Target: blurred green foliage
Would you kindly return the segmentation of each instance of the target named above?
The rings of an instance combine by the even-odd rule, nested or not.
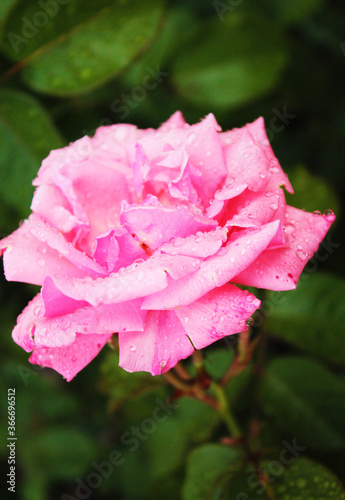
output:
[[[97,126],[124,121],[143,127],[156,127],[179,108],[188,122],[196,122],[207,113],[213,112],[223,129],[238,127],[263,115],[273,149],[296,189],[288,203],[311,211],[333,209],[338,218],[317,260],[309,263],[296,292],[269,293],[257,292],[265,305],[257,318],[253,333],[267,336],[267,361],[263,367],[260,357],[228,385],[227,397],[244,430],[254,422],[262,422],[258,434],[261,465],[272,479],[272,493],[278,499],[345,498],[337,476],[345,482],[344,332],[344,227],[345,47],[345,5],[339,1],[315,0],[216,0],[212,1],[114,0],[3,0],[0,4],[0,234],[10,234],[30,212],[31,182],[47,152],[87,134],[92,135]],[[238,452],[217,442],[227,434],[216,413],[198,401],[182,398],[172,401],[173,409],[165,404],[171,393],[163,381],[144,374],[128,374],[117,367],[117,354],[106,350],[69,385],[56,373],[29,365],[28,355],[13,343],[10,335],[17,316],[34,293],[33,287],[7,282],[1,277],[2,358],[0,435],[7,436],[7,388],[16,388],[17,476],[17,496],[26,500],[77,498],[121,499],[204,499],[266,497],[259,483],[251,481],[252,469],[240,465]],[[205,350],[207,370],[218,379],[233,359],[234,344],[222,342]],[[303,449],[292,463],[278,462],[286,442],[293,443],[294,438]],[[0,449],[2,468],[6,475],[8,450],[3,440]],[[5,484],[2,498],[12,498]]]

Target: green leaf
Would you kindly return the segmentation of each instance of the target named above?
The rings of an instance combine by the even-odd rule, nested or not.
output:
[[[147,443],[150,466],[152,473],[155,477],[167,476],[180,468],[188,446],[192,443],[198,443],[206,440],[210,438],[215,428],[219,425],[220,421],[219,415],[214,409],[200,401],[192,399],[188,397],[183,397],[173,401],[177,407],[173,414],[168,416],[166,420],[162,422],[158,422],[154,432],[150,436],[150,438]],[[172,448],[171,443],[172,436],[174,436],[174,445]]]
[[[142,85],[149,74],[147,69],[148,67],[154,69],[159,67],[159,70],[167,70],[167,60],[175,55],[176,50],[181,43],[181,39],[186,38],[191,31],[196,30],[197,23],[196,20],[190,11],[180,7],[168,10],[162,23],[162,27],[154,41],[147,51],[132,65],[128,69],[124,74],[121,80],[128,86],[132,88],[138,85]],[[152,85],[152,79],[149,80],[150,88]],[[178,37],[175,35],[179,33]]]
[[[15,4],[16,0],[2,0],[0,4],[0,30],[2,35],[3,27],[3,26],[6,20],[6,16],[9,14],[10,10]]]
[[[174,82],[178,91],[186,98],[198,106],[209,107],[230,108],[245,104],[270,91],[276,83],[287,60],[286,42],[279,28],[273,22],[253,14],[242,15],[234,12],[220,23],[218,19],[202,26],[198,35],[188,45],[183,47],[177,58],[173,73]]]
[[[286,193],[286,200],[288,204],[304,210],[312,212],[317,210],[323,212],[331,208],[339,217],[340,211],[340,204],[333,190],[324,179],[312,174],[304,167],[300,165],[288,171],[288,175],[295,192],[294,194]]]
[[[224,343],[224,347],[221,349],[211,349],[206,351],[205,356],[205,367],[210,376],[214,379],[220,379],[231,365],[234,359],[234,351],[229,349]]]
[[[324,4],[324,0],[280,0],[277,2],[274,0],[269,0],[266,4],[270,14],[272,16],[278,20],[285,23],[295,23],[303,20],[311,15],[318,10]]]
[[[73,479],[84,472],[89,466],[95,455],[96,450],[94,444],[86,434],[77,429],[73,429],[69,427],[55,427],[31,436],[26,443],[26,448],[22,456],[25,464],[34,470],[39,468],[45,477],[58,478],[69,478]]]
[[[0,185],[0,193],[4,200],[16,208],[23,216],[28,213],[33,192],[32,181],[35,178],[41,162],[51,150],[63,146],[63,142],[46,112],[37,100],[27,94],[17,91],[4,89],[0,91],[0,169],[2,181]]]
[[[183,489],[183,500],[218,500],[222,491],[231,472],[231,466],[239,462],[240,454],[236,449],[225,446],[214,444],[207,444],[192,451],[188,458],[186,478]]]
[[[265,413],[272,419],[272,423],[286,433],[295,438],[300,445],[311,449],[329,451],[345,448],[345,431],[344,427],[345,413],[345,384],[318,362],[304,358],[291,356],[272,361],[268,366],[262,385],[262,402]]]
[[[302,274],[296,290],[292,292],[273,292],[268,295],[268,303],[273,304],[272,313],[267,318],[267,328],[269,333],[300,348],[304,349],[334,363],[345,363],[345,337],[344,333],[345,315],[345,304],[343,298],[345,294],[345,281],[339,277],[330,274],[322,273],[310,274],[318,268],[317,253],[307,266],[308,273]],[[326,254],[325,249],[321,249],[320,254],[323,261]]]
[[[266,477],[269,487],[273,493],[269,494],[267,489],[261,484],[254,471],[253,467],[248,466],[240,472],[235,466],[227,490],[228,496],[221,497],[231,500],[235,499],[242,500],[248,500],[251,498],[257,498],[269,500],[273,498],[280,500],[294,500],[335,499],[343,500],[345,497],[344,491],[337,477],[327,469],[321,465],[313,461],[303,457],[299,457],[294,460],[291,466],[287,466],[283,458],[280,462],[279,455],[275,459],[270,461],[266,460],[259,464]],[[289,461],[293,458],[289,452],[288,455],[284,455]]]
[[[278,498],[282,500],[290,500],[292,494],[294,500],[325,499],[332,499],[341,500],[345,499],[345,494],[341,485],[335,475],[326,468],[319,464],[303,457],[299,457],[287,471],[286,475],[284,475],[282,484],[277,484],[274,490]]]
[[[7,32],[20,33],[25,42],[20,43],[13,40],[3,40],[3,45],[8,55],[18,60],[31,56],[22,62],[24,81],[34,89],[45,93],[62,96],[73,95],[90,90],[115,76],[124,68],[146,47],[158,28],[162,14],[163,0],[149,0],[144,3],[139,0],[125,0],[93,2],[76,1],[60,7],[60,12],[50,17],[45,25],[40,28],[33,24],[37,13],[36,2],[28,4],[23,0],[12,13],[6,25]],[[32,37],[23,27],[23,16],[32,24]],[[27,33],[27,37],[23,36],[23,30]]]

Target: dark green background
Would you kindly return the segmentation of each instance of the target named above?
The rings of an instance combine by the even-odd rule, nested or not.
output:
[[[271,145],[297,192],[287,201],[308,211],[333,209],[338,217],[329,235],[334,246],[322,251],[307,267],[296,291],[276,294],[257,291],[264,305],[255,322],[254,333],[268,337],[262,384],[250,369],[230,384],[227,394],[243,430],[254,417],[262,423],[259,439],[266,465],[280,456],[282,441],[295,439],[307,448],[301,457],[271,485],[278,498],[342,498],[333,475],[309,460],[316,460],[345,481],[345,379],[344,193],[345,93],[345,5],[339,0],[275,0],[173,1],[153,0],[141,1],[41,0],[2,0],[0,7],[0,235],[10,234],[28,214],[33,190],[31,183],[44,157],[54,148],[61,147],[103,125],[124,121],[142,127],[157,127],[179,108],[190,124],[212,111],[224,130],[240,126],[263,115]],[[53,371],[36,369],[27,362],[28,355],[11,341],[11,331],[19,313],[36,291],[34,286],[7,282],[1,277],[1,417],[0,424],[1,437],[7,437],[7,388],[17,388],[17,497],[26,500],[60,499],[64,493],[74,496],[78,477],[84,481],[93,470],[92,462],[106,461],[111,450],[122,450],[126,461],[94,490],[91,498],[132,500],[141,499],[241,499],[262,497],[247,482],[250,471],[235,474],[237,456],[215,443],[227,433],[216,414],[206,407],[183,398],[179,402],[180,408],[148,436],[135,453],[119,442],[122,434],[152,415],[158,397],[165,399],[169,391],[158,377],[127,374],[116,368],[116,355],[107,349],[69,384]],[[217,377],[230,362],[234,349],[221,342],[205,350],[211,372]],[[0,452],[3,477],[8,473],[6,441],[2,438]],[[224,472],[231,483],[226,497],[217,496],[224,482]],[[214,479],[218,488],[208,489]]]

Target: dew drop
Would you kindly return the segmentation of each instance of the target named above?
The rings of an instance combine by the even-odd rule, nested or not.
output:
[[[315,215],[321,215],[321,212],[317,210],[312,213]]]
[[[41,308],[40,306],[36,306],[33,310],[33,314],[37,317],[39,317],[41,313]]]
[[[248,326],[252,326],[254,322],[253,318],[251,317],[247,319],[246,324]]]
[[[306,252],[305,252],[301,249],[299,249],[296,251],[296,255],[300,260],[304,261],[305,260],[307,256]]]
[[[136,346],[135,345],[131,345],[130,347],[130,351],[134,352],[136,350]]]
[[[288,234],[292,234],[294,233],[296,229],[295,225],[290,223],[286,223],[284,226],[284,231]]]
[[[331,209],[327,209],[324,213],[324,215],[328,216],[330,215],[334,215],[334,213]]]

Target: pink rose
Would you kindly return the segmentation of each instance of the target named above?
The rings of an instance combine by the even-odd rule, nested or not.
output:
[[[227,335],[247,330],[246,322],[260,305],[260,301],[246,290],[242,291],[236,284],[279,290],[293,290],[305,264],[317,249],[335,217],[308,213],[286,205],[282,186],[292,193],[291,186],[273,153],[266,135],[262,118],[240,129],[222,132],[212,113],[196,125],[187,125],[178,111],[157,130],[139,130],[130,124],[100,127],[93,138],[85,137],[65,148],[53,151],[43,162],[34,183],[36,189],[32,204],[32,214],[15,232],[1,241],[6,279],[41,285],[41,290],[20,315],[13,333],[14,340],[27,351],[33,351],[30,362],[57,370],[69,381],[94,358],[115,332],[119,334],[120,366],[130,372],[144,370],[156,375],[168,370],[192,353]]]

